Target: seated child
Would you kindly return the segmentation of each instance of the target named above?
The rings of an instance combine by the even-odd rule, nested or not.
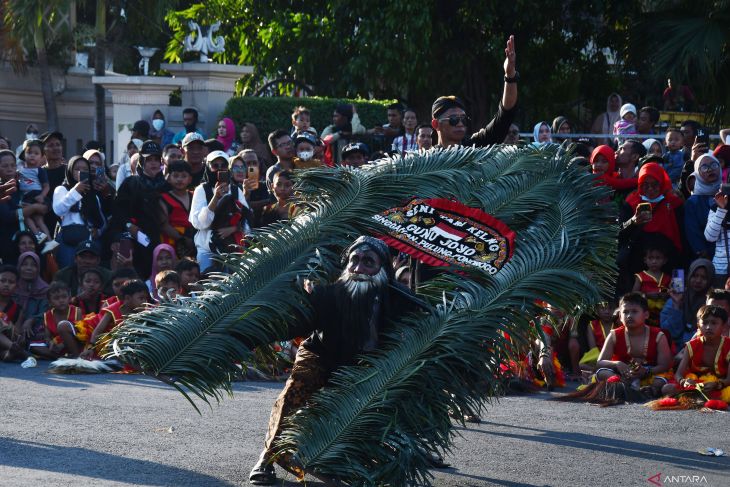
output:
[[[647,244],[644,248],[644,262],[646,270],[635,274],[635,282],[632,291],[642,293],[646,296],[649,307],[649,318],[647,321],[647,325],[658,327],[660,326],[660,314],[669,297],[668,293],[672,278],[670,274],[664,273],[662,270],[668,260],[667,256],[664,250],[659,246]]]
[[[90,268],[83,272],[80,277],[79,294],[71,299],[71,304],[79,308],[83,316],[93,313],[98,314],[102,308],[108,306],[107,298],[102,292],[104,278],[100,270],[96,268]]]
[[[156,288],[156,301],[175,301],[178,295],[181,294],[181,282],[179,274],[173,270],[167,270],[157,273],[155,278]]]
[[[100,337],[117,326],[129,315],[136,311],[140,311],[146,303],[151,301],[148,289],[145,283],[140,280],[135,279],[124,283],[120,291],[120,300],[108,307],[103,309],[100,314],[101,318],[91,334],[88,344],[89,348],[81,354],[82,358],[89,358],[93,357],[95,350],[93,348],[100,344]]]
[[[720,307],[725,310],[730,318],[730,291],[723,289],[711,289],[708,293],[706,303],[707,305]],[[723,325],[722,335],[726,337],[730,337],[730,319]],[[698,331],[693,338],[699,337],[699,329]]]
[[[676,128],[668,128],[665,135],[666,149],[664,156],[664,162],[663,167],[669,176],[673,186],[675,189],[679,187],[682,170],[684,166],[684,154],[683,150],[684,144],[684,137],[681,131]]]
[[[50,188],[47,171],[42,167],[43,163],[42,144],[39,140],[28,140],[23,145],[24,149],[21,155],[21,166],[19,170],[19,189],[25,222],[29,228],[34,234],[39,244],[52,236],[43,218],[49,209],[49,194]]]
[[[721,391],[723,397],[730,398],[730,338],[723,336],[722,332],[728,320],[728,313],[720,306],[704,305],[698,310],[698,328],[700,336],[692,339],[685,345],[685,353],[678,367],[674,378],[676,383],[666,384],[662,389],[662,394],[672,394],[678,392],[678,387],[691,387],[698,383],[704,383],[703,392]]]
[[[192,192],[188,190],[192,177],[192,168],[185,160],[171,162],[166,169],[166,179],[171,189],[161,194],[160,202],[162,213],[162,230],[160,242],[168,244],[175,248],[179,256],[195,255],[195,247],[193,240],[195,230],[189,220],[190,207],[192,196]]]
[[[156,293],[155,280],[155,276],[161,271],[174,269],[177,262],[177,256],[174,248],[167,244],[159,244],[154,248],[153,253],[150,279],[145,282],[152,297],[154,298]]]
[[[191,297],[191,292],[198,290],[199,286],[195,284],[200,280],[200,266],[196,261],[189,259],[181,259],[178,263],[175,269],[180,278],[181,296]]]
[[[666,336],[659,328],[647,326],[646,321],[649,316],[649,310],[646,298],[641,293],[631,292],[622,297],[619,304],[620,316],[622,326],[612,330],[607,337],[596,364],[598,368],[595,375],[598,380],[605,380],[617,375],[623,380],[631,382],[632,388],[639,389],[640,385],[649,386],[653,396],[658,396],[667,380],[660,375],[670,370],[672,357]]]
[[[580,366],[582,370],[594,372],[597,359],[604,345],[606,338],[613,329],[617,327],[614,315],[616,311],[616,302],[600,302],[596,307],[596,311],[597,319],[590,320],[586,335],[586,339],[589,350],[580,358]]]
[[[72,303],[71,292],[69,288],[65,283],[58,281],[53,281],[47,291],[49,308],[43,315],[43,321],[50,353],[56,357],[66,355],[77,357],[81,352],[89,336],[89,329],[77,324],[83,319],[83,314],[79,308]]]
[[[16,289],[18,277],[18,272],[15,267],[8,265],[2,265],[0,268],[0,361],[5,361],[24,360],[20,365],[24,368],[35,367],[37,363],[35,358],[27,352],[13,340],[15,333],[15,328],[21,312],[20,306],[12,299]]]

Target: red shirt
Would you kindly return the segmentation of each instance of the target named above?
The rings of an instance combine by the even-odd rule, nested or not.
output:
[[[658,353],[658,342],[665,334],[658,328],[644,325],[645,339],[642,348],[641,358],[643,357],[642,365],[657,365]],[[625,325],[611,331],[616,337],[612,359],[610,360],[623,362],[627,364],[635,360],[639,360],[630,353],[631,351],[629,336],[626,332]]]
[[[704,346],[705,342],[704,337],[695,338],[689,341],[686,346],[687,353],[689,357],[689,372],[699,375],[707,373],[712,373],[721,379],[727,376],[730,359],[730,338],[722,336],[712,367],[703,365]]]

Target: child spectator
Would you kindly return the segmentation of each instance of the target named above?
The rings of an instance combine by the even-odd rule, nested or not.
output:
[[[661,143],[657,140],[653,138],[643,140],[642,144],[645,148],[648,155],[653,155],[661,157],[663,156],[663,149]]]
[[[294,158],[294,169],[304,169],[316,167],[320,167],[323,165],[322,161],[314,157],[315,148],[319,143],[318,139],[315,136],[308,132],[298,132],[293,135],[296,155]]]
[[[102,294],[102,290],[104,285],[104,276],[98,268],[91,268],[84,271],[81,275],[79,289],[80,291],[78,295],[71,298],[71,304],[79,308],[83,317],[92,313],[98,314],[102,308],[108,306],[107,297]]]
[[[605,302],[599,303],[596,307],[596,312],[597,318],[589,321],[586,336],[588,351],[581,357],[580,364],[582,370],[587,370],[594,373],[597,359],[603,347],[607,337],[614,328],[618,328],[615,318],[616,306],[615,302]]]
[[[684,143],[684,137],[681,131],[675,128],[669,128],[665,134],[666,152],[664,155],[664,162],[663,166],[669,175],[672,182],[675,188],[679,187],[683,166],[684,168],[684,155],[683,151]]]
[[[84,313],[75,305],[71,303],[71,292],[67,285],[58,281],[53,281],[49,287],[47,293],[49,308],[43,315],[43,322],[47,337],[47,342],[50,346],[50,353],[57,356],[68,354],[73,357],[77,357],[83,349],[83,343],[79,343],[77,336],[77,330],[74,324],[83,319]]]
[[[91,347],[95,347],[100,337],[117,326],[128,316],[134,312],[141,310],[145,303],[150,303],[150,297],[147,286],[140,280],[132,280],[126,282],[122,287],[120,291],[120,300],[108,307],[103,309],[101,313],[101,319],[94,329],[90,336],[88,343]],[[94,355],[93,348],[90,348],[80,356],[85,357],[89,357]]]
[[[295,133],[300,132],[308,132],[317,137],[318,132],[310,123],[310,110],[302,106],[297,106],[294,110],[291,117],[292,119],[292,129],[291,133],[293,138]]]
[[[24,360],[20,365],[24,368],[34,367],[38,362],[20,346],[12,340],[15,333],[16,326],[19,322],[21,308],[13,299],[18,279],[18,271],[10,265],[0,266],[0,361]]]
[[[630,135],[637,134],[635,123],[636,115],[636,107],[630,103],[625,103],[620,110],[620,117],[621,119],[614,123],[613,130],[613,135]]]
[[[292,174],[287,171],[281,171],[276,173],[274,177],[273,188],[276,201],[264,207],[257,219],[256,227],[262,227],[278,221],[287,220],[291,217],[295,208],[290,202],[293,192],[293,187]]]
[[[708,290],[714,277],[715,270],[711,262],[706,259],[696,259],[690,266],[685,279],[685,293],[676,292],[670,288],[669,293],[670,297],[661,312],[660,318],[661,328],[667,331],[679,351],[691,337],[697,327],[696,320],[698,309],[705,304],[706,296]]]
[[[596,379],[605,380],[617,375],[625,380],[631,381],[633,387],[638,389],[640,385],[649,386],[653,396],[658,396],[667,380],[660,376],[671,368],[671,354],[666,336],[659,328],[647,326],[645,322],[649,315],[648,304],[644,296],[638,293],[628,293],[621,298],[619,306],[622,325],[609,333],[597,361]]]
[[[714,198],[721,186],[721,169],[719,161],[710,154],[703,154],[694,163],[695,171],[691,174],[694,178],[694,185],[690,196],[684,204],[684,222],[685,236],[692,253],[692,258],[704,257],[709,258],[713,255],[714,244],[705,237],[705,232],[707,225],[709,212],[714,202]]]
[[[156,301],[176,301],[177,296],[181,294],[181,282],[179,274],[172,270],[166,270],[158,273],[155,278],[156,294]]]
[[[173,247],[166,244],[159,244],[153,251],[152,267],[150,275],[152,276],[146,283],[150,292],[153,297],[156,297],[156,293],[155,278],[159,272],[174,269],[177,262],[177,256]]]
[[[644,248],[644,263],[647,269],[635,274],[635,281],[633,291],[643,293],[647,299],[650,316],[647,320],[648,325],[656,327],[660,327],[660,314],[665,304],[669,297],[668,293],[671,282],[671,275],[662,271],[668,260],[666,252],[660,245],[647,244]]]
[[[724,309],[730,318],[730,292],[724,289],[712,289],[708,292],[707,297],[706,304],[712,306],[718,306]],[[725,323],[722,333],[723,336],[730,336],[730,320]]]
[[[187,189],[192,179],[191,165],[184,161],[171,162],[167,168],[166,179],[171,189],[161,193],[160,206],[161,206],[163,227],[160,239],[162,243],[170,245],[177,249],[178,256],[195,256],[195,246],[193,240],[195,230],[189,220],[190,208],[193,193]]]
[[[199,289],[196,284],[200,279],[200,266],[196,261],[189,259],[182,259],[177,265],[175,269],[180,278],[181,295],[189,297],[191,293]]]
[[[21,204],[24,209],[23,214],[28,227],[34,234],[39,244],[52,236],[44,221],[44,217],[48,211],[50,186],[46,170],[41,167],[43,163],[42,144],[39,140],[29,140],[24,142],[24,149],[21,155],[21,166],[19,170],[19,190],[21,197]],[[59,245],[54,243],[53,247]]]
[[[697,319],[700,336],[692,339],[685,345],[685,351],[674,376],[675,383],[666,384],[662,390],[662,394],[672,394],[678,391],[677,384],[681,387],[691,387],[698,383],[704,383],[704,392],[721,391],[730,385],[730,338],[723,336],[722,332],[728,319],[728,313],[720,306],[704,305],[698,310]]]
[[[730,231],[729,230],[730,226],[727,221],[728,196],[722,193],[718,193],[713,197],[717,207],[710,210],[704,232],[704,236],[707,241],[714,244],[714,249],[712,261],[716,272],[716,276],[713,282],[713,286],[719,288],[725,287],[725,282],[728,277],[728,259],[730,255],[729,246]]]

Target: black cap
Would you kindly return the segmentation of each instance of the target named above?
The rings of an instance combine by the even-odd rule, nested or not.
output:
[[[44,144],[46,144],[49,139],[55,138],[59,140],[59,141],[63,141],[64,137],[62,133],[57,131],[53,131],[49,132],[46,132],[40,135],[39,140]]]
[[[101,254],[101,250],[97,244],[91,240],[86,240],[81,242],[81,243],[77,245],[75,255],[78,255],[84,252],[91,252],[98,256],[102,255]]]
[[[307,142],[314,146],[318,145],[318,138],[311,133],[307,131],[303,131],[294,133],[294,141],[295,145],[301,142]]]
[[[370,151],[368,147],[365,143],[359,142],[353,142],[344,147],[342,151],[342,158],[344,159],[350,154],[359,152],[360,153],[367,157],[370,155]]]
[[[453,95],[448,96],[442,96],[438,98],[433,102],[432,107],[432,118],[436,119],[440,115],[448,109],[456,107],[465,110],[465,106],[463,102],[460,98]]]
[[[662,165],[664,164],[664,160],[662,157],[655,154],[649,154],[640,158],[638,162],[638,167],[640,167],[647,163],[652,162]]]
[[[225,151],[224,148],[224,144],[217,139],[216,138],[212,138],[204,141],[204,145],[208,148],[209,152],[218,151]]]
[[[162,149],[158,143],[152,140],[146,140],[142,145],[140,152],[141,157],[145,157],[153,155],[162,156]]]

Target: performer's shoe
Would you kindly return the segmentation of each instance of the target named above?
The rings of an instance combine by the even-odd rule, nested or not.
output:
[[[443,458],[439,455],[432,453],[428,453],[428,461],[432,468],[442,469],[449,468],[451,464],[445,462]]]
[[[260,462],[255,465],[251,471],[249,477],[249,482],[253,485],[262,485],[266,486],[271,485],[275,485],[277,481],[275,470],[272,464],[265,465]]]

